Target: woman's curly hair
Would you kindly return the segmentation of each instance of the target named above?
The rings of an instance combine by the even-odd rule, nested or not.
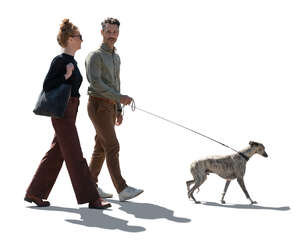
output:
[[[73,35],[74,35],[77,30],[78,32],[78,27],[72,24],[69,20],[70,19],[64,19],[62,22],[61,26],[60,24],[60,29],[58,34],[57,36],[57,40],[60,46],[65,47],[66,47],[68,38]]]

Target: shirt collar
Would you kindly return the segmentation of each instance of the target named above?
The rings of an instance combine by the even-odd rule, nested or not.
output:
[[[103,43],[102,42],[100,49],[101,49],[107,52],[111,53],[115,53],[116,49],[114,46],[113,49],[109,48],[107,44]]]

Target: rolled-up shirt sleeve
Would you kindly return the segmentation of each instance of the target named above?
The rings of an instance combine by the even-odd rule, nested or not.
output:
[[[120,98],[121,94],[113,88],[107,85],[103,80],[101,75],[101,71],[102,61],[100,56],[95,53],[91,53],[93,54],[88,55],[85,62],[87,78],[90,84],[90,89],[91,89],[98,94],[106,98],[111,99],[117,102],[118,103],[120,103]]]

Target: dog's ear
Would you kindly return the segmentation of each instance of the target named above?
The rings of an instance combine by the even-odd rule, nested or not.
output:
[[[252,146],[254,146],[257,145],[255,146],[259,145],[259,143],[252,141],[251,141],[248,143]]]

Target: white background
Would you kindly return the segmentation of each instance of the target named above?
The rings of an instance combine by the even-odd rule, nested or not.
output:
[[[300,33],[299,2],[286,0],[174,1],[85,1],[2,1],[0,5],[1,119],[1,223],[0,243],[92,243],[151,243],[155,242],[242,243],[298,243],[299,207],[299,90],[297,85],[299,81]],[[111,210],[101,211],[87,209],[87,205],[78,206],[64,165],[49,198],[52,207],[44,209],[33,208],[22,199],[41,158],[49,148],[54,133],[49,119],[35,116],[32,110],[53,57],[62,52],[55,39],[62,19],[68,18],[80,28],[84,41],[76,56],[84,80],[80,91],[82,95],[77,122],[77,126],[84,154],[89,162],[92,153],[94,130],[86,112],[87,97],[86,92],[88,84],[85,77],[84,61],[87,54],[101,44],[100,24],[103,19],[110,16],[118,18],[121,22],[119,39],[116,45],[122,61],[121,70],[122,92],[133,97],[137,106],[175,121],[223,142],[239,150],[246,147],[251,139],[263,143],[269,155],[268,159],[255,155],[248,163],[245,182],[251,197],[259,203],[254,207],[250,205],[235,180],[231,185],[226,195],[227,205],[218,204],[226,181],[212,174],[194,197],[206,203],[201,205],[188,200],[185,181],[191,179],[189,168],[192,161],[210,155],[232,153],[229,149],[168,123],[152,117],[139,111],[132,112],[127,107],[123,124],[117,131],[121,147],[120,157],[122,172],[128,184],[146,190],[142,195],[130,202],[120,204],[105,166],[100,176],[101,187],[115,194]]]

